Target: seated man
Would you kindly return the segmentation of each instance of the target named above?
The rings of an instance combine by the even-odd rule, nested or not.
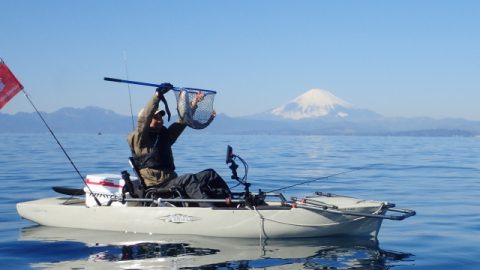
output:
[[[213,194],[212,189],[224,189],[226,196],[230,194],[228,187],[221,177],[213,170],[208,170],[195,174],[188,174],[178,177],[175,171],[174,160],[172,150],[172,146],[187,126],[180,121],[172,124],[167,128],[163,125],[164,110],[159,110],[159,102],[163,99],[163,94],[174,88],[170,83],[164,83],[157,89],[155,94],[150,100],[145,108],[141,110],[138,116],[137,128],[128,135],[128,140],[135,162],[139,169],[140,174],[143,179],[147,187],[157,187],[168,188],[174,186],[180,186],[189,198],[198,199],[218,198]],[[202,101],[204,94],[200,91],[191,103],[192,107],[196,107],[198,103]],[[210,204],[202,204],[199,206],[210,206]]]

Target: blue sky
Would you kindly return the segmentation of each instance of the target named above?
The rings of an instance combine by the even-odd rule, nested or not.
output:
[[[215,105],[217,112],[233,116],[241,116],[262,112],[285,103],[312,88],[324,89],[359,108],[370,109],[386,116],[426,116],[436,118],[459,117],[480,121],[480,1],[415,1],[411,0],[395,1],[213,1],[92,1],[15,0],[0,2],[0,55],[21,81],[39,109],[48,113],[67,106],[80,108],[91,105],[111,109],[126,116],[130,114],[127,85],[102,81],[104,76],[125,78],[127,65],[129,79],[157,83],[168,81],[175,85],[218,90]],[[131,86],[134,113],[144,105],[154,89],[138,86]],[[2,109],[3,113],[29,112],[33,110],[23,95],[19,94]]]

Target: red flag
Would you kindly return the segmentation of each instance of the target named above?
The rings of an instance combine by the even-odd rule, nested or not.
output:
[[[0,58],[0,109],[4,107],[19,91],[23,89],[22,85],[16,78],[4,62]]]

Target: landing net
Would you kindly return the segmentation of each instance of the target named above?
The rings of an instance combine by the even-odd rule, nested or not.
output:
[[[178,88],[174,90],[177,102],[177,112],[180,120],[186,124],[190,127],[196,129],[202,129],[208,126],[213,120],[215,116],[213,106],[216,93],[215,91],[191,88]],[[201,99],[197,98],[201,94],[205,95]],[[199,100],[198,101],[195,106],[195,100]]]

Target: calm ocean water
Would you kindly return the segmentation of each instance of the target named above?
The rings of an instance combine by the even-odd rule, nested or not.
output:
[[[317,191],[322,191],[396,203],[398,207],[417,210],[417,216],[401,221],[384,221],[377,242],[353,239],[327,238],[283,241],[237,240],[191,237],[146,235],[75,230],[41,227],[19,218],[14,205],[18,202],[57,195],[51,190],[51,186],[65,186],[82,187],[82,182],[50,134],[29,135],[3,134],[0,143],[0,180],[3,190],[0,194],[0,258],[3,269],[57,268],[64,269],[122,269],[386,269],[480,269],[480,138],[353,137],[317,136],[245,136],[207,135],[202,133],[188,132],[177,143],[174,148],[178,174],[193,172],[212,167],[228,180],[230,173],[224,162],[227,144],[232,145],[235,152],[249,163],[249,179],[254,189],[270,190],[355,169],[354,171],[285,190],[287,197],[304,195]],[[86,135],[56,134],[83,175],[98,173],[117,173],[128,168],[127,159],[129,152],[124,135]]]

